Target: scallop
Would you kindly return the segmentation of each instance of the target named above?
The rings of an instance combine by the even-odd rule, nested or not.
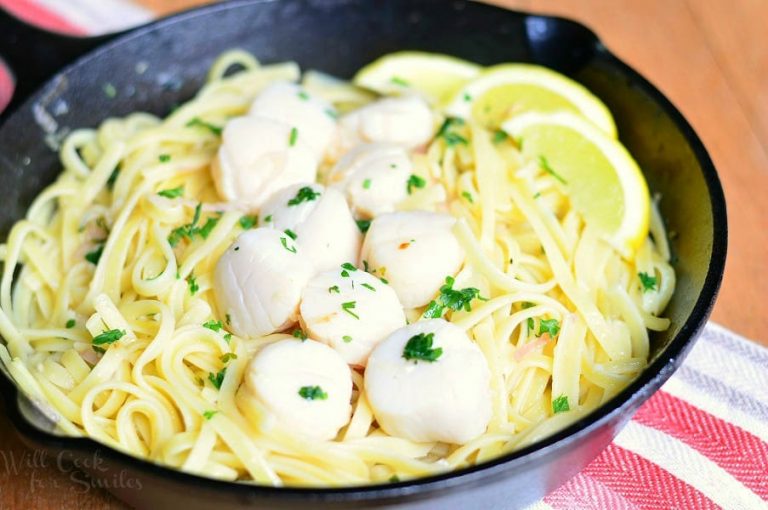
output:
[[[264,225],[283,231],[289,230],[296,235],[296,244],[303,251],[311,255],[316,272],[324,271],[348,261],[356,264],[358,260],[362,237],[343,195],[339,191],[317,184],[303,183],[287,187],[274,195],[265,203],[261,210],[261,215]]]
[[[405,313],[393,289],[372,275],[348,264],[341,267],[321,273],[313,278],[304,290],[300,307],[302,325],[309,336],[327,344],[336,350],[348,364],[365,366],[369,355],[376,344],[392,332],[406,324]]]
[[[222,255],[216,265],[214,272],[214,290],[219,312],[228,317],[228,327],[238,336],[253,338],[283,330],[297,322],[299,305],[302,291],[314,273],[314,265],[288,234],[269,228],[258,228],[242,233]]]
[[[492,416],[490,377],[490,371],[486,360],[481,351],[460,328],[442,319],[434,319],[417,322],[397,330],[376,346],[369,358],[364,378],[365,392],[377,422],[387,434],[419,442],[437,441],[454,444],[464,444],[485,432]]]
[[[372,222],[364,241],[361,256],[363,262],[373,274],[386,279],[395,291],[405,308],[413,308],[425,305],[435,297],[447,276],[454,276],[462,266],[465,256],[464,252],[452,231],[456,219],[447,214],[422,211],[411,211],[384,214],[375,218]]]
[[[339,134],[342,151],[348,150],[359,143],[374,142],[380,142],[396,144],[411,149],[425,144],[431,140],[435,131],[435,118],[427,102],[421,97],[414,95],[384,98],[373,102],[351,112],[341,118],[339,122]]]
[[[300,86],[289,82],[276,82],[264,89],[256,98],[250,108],[249,115],[271,119],[296,128],[299,136],[311,147],[318,159],[322,160],[328,146],[335,136],[336,132],[336,113],[332,105],[323,99],[310,94]]]
[[[275,418],[282,430],[320,440],[332,440],[341,428],[349,422],[351,411],[352,381],[350,369],[338,353],[324,344],[311,340],[286,339],[268,345],[260,350],[249,363],[245,373],[243,383],[237,394],[238,405],[242,408],[248,406],[250,400],[255,400],[267,413]]]
[[[326,180],[328,185],[343,190],[356,216],[364,218],[370,218],[383,213],[394,211],[397,204],[408,196],[408,182],[412,172],[413,166],[406,150],[399,146],[388,144],[362,144],[345,154],[328,173]]]
[[[258,207],[274,193],[288,186],[303,182],[314,182],[316,175],[318,162],[316,154],[295,129],[288,125],[270,119],[255,117],[240,117],[230,120],[224,127],[221,146],[211,166],[213,181],[220,196],[227,201],[242,201],[253,207]]]

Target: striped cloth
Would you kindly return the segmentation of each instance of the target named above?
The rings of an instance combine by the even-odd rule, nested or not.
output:
[[[644,405],[611,445],[581,473],[529,509],[584,509],[607,510],[638,509],[768,509],[768,356],[768,351],[711,322],[682,366],[663,387]],[[0,6],[22,18],[52,30],[78,35],[108,32],[139,24],[151,19],[151,13],[127,0],[0,0]],[[11,83],[0,66],[0,110]]]

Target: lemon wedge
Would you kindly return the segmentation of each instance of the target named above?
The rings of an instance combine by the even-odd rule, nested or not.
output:
[[[481,69],[478,65],[447,55],[413,51],[404,51],[385,55],[359,70],[352,80],[354,84],[380,93],[390,95],[416,91],[435,104],[442,104],[453,96],[454,92],[468,81],[477,76]]]
[[[622,144],[580,116],[569,112],[544,113],[528,112],[516,116],[502,123],[501,129],[520,143],[524,161],[535,161],[561,183],[575,209],[582,214],[586,223],[597,230],[603,238],[619,251],[626,258],[630,261],[648,234],[650,211],[650,200],[647,184],[637,164]]]
[[[579,114],[612,137],[616,138],[616,127],[609,110],[601,101],[580,84],[561,74],[540,66],[528,64],[500,64],[487,69],[456,92],[446,108],[446,112],[450,115],[466,119],[472,117],[486,127],[495,128],[511,116],[528,111],[551,112],[564,110]]]

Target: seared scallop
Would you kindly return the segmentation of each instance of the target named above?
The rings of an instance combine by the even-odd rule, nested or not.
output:
[[[424,211],[411,211],[384,214],[374,219],[365,238],[361,254],[361,258],[372,273],[387,280],[394,290],[405,308],[413,308],[425,305],[435,297],[447,276],[454,276],[462,266],[465,256],[464,252],[452,231],[455,220],[451,215]]]
[[[377,422],[387,434],[419,442],[437,441],[455,444],[464,444],[485,432],[492,415],[489,366],[481,351],[467,336],[463,330],[441,318],[417,322],[399,329],[377,345],[369,357],[364,379],[365,391]]]
[[[237,394],[238,404],[242,407],[247,407],[250,399],[255,399],[266,411],[276,419],[283,430],[320,440],[331,440],[349,420],[351,411],[352,381],[350,369],[336,351],[321,343],[311,340],[286,339],[268,345],[259,351],[248,365],[242,385]]]
[[[348,261],[357,264],[362,236],[343,196],[339,191],[318,184],[303,183],[290,186],[275,194],[266,202],[261,210],[262,225],[294,233],[297,246],[311,257],[317,272],[324,271]]]
[[[300,307],[301,321],[308,335],[333,347],[348,364],[365,366],[368,356],[375,345],[393,331],[406,324],[406,318],[402,307],[393,289],[368,273],[356,268],[350,263],[322,273],[313,278],[304,290]]]
[[[239,336],[252,338],[283,330],[296,323],[302,290],[314,273],[314,267],[310,259],[295,243],[291,236],[283,232],[267,228],[258,228],[242,233],[218,260],[214,273],[214,291],[220,314],[228,317],[230,330]]]
[[[219,195],[227,201],[243,201],[254,207],[258,207],[273,193],[293,184],[304,182],[313,182],[316,176],[318,161],[315,152],[303,139],[296,128],[270,119],[255,117],[240,117],[231,120],[225,125],[222,136],[222,143],[211,167],[212,176]]]

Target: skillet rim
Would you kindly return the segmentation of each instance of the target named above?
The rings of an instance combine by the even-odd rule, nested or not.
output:
[[[479,464],[440,474],[393,483],[331,488],[323,487],[271,487],[220,480],[187,473],[121,452],[87,437],[56,436],[37,428],[22,415],[18,400],[22,394],[4,372],[0,380],[0,387],[6,399],[6,414],[23,438],[49,449],[91,454],[98,450],[107,460],[123,468],[130,468],[139,473],[186,484],[203,485],[206,490],[234,492],[252,498],[283,498],[287,500],[312,500],[320,502],[384,501],[408,496],[426,498],[436,491],[478,485],[487,476],[498,476],[556,453],[611,422],[622,423],[666,381],[679,366],[692,347],[705,324],[713,306],[721,283],[727,250],[727,217],[724,193],[714,165],[702,142],[684,116],[661,92],[639,73],[608,50],[599,38],[583,24],[565,17],[540,15],[483,3],[485,7],[519,15],[523,20],[540,19],[570,24],[592,34],[595,47],[594,58],[610,65],[650,97],[680,130],[700,166],[706,184],[712,212],[712,251],[702,289],[689,315],[678,332],[653,362],[629,385],[608,402],[564,429],[527,447]],[[216,12],[261,4],[275,3],[280,0],[238,0],[201,7],[152,22],[120,35],[84,55],[58,71],[5,118],[0,127],[0,132],[12,124],[18,113],[29,109],[48,87],[60,77],[123,44],[181,21],[203,16],[209,17]]]

